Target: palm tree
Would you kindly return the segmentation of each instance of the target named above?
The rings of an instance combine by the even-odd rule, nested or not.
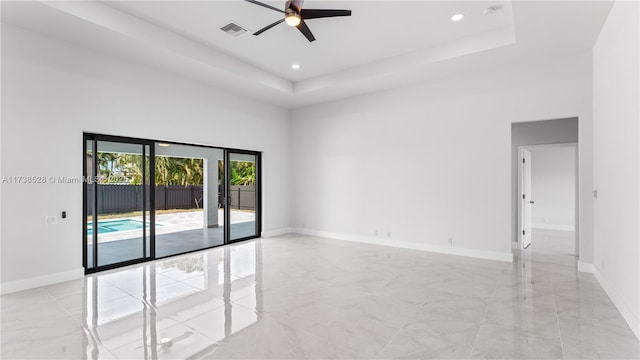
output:
[[[203,159],[193,158],[181,158],[161,156],[155,157],[155,179],[156,185],[181,185],[186,186],[203,184],[204,174]],[[130,154],[102,152],[98,154],[99,159],[100,173],[104,180],[108,182],[118,182],[116,175],[124,177],[129,184],[136,185],[143,183],[142,159],[142,155],[138,154]],[[144,164],[148,169],[149,161],[148,156]]]
[[[118,165],[121,167],[123,175],[131,185],[139,185],[143,183],[143,172],[142,155],[134,154],[120,154],[118,161]]]
[[[119,154],[115,153],[105,152],[97,152],[98,160],[98,164],[100,176],[104,179],[102,180],[107,182],[111,181],[115,174],[114,175],[115,166],[116,166]]]
[[[230,164],[231,174],[231,185],[255,185],[256,179],[255,163],[251,162],[232,161]]]
[[[171,158],[162,156],[157,156],[155,159],[155,177],[156,185],[168,185],[170,181],[170,169],[169,171],[170,166],[169,162]]]
[[[204,177],[203,159],[191,158],[180,158],[159,156],[155,158],[156,182],[157,185],[182,185],[186,186],[193,185],[202,185]]]

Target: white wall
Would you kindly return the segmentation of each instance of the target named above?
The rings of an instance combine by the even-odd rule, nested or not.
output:
[[[506,260],[510,258],[512,234],[511,229],[511,122],[578,117],[580,122],[581,159],[584,163],[585,196],[590,200],[591,181],[592,95],[591,87],[592,65],[590,52],[571,55],[549,62],[536,61],[483,73],[463,74],[455,78],[437,79],[420,85],[297,110],[292,113],[293,194],[292,199],[292,225],[300,232],[349,239]],[[584,232],[590,233],[590,211],[585,211]],[[453,237],[452,247],[447,241]]]
[[[574,230],[575,224],[575,148],[571,146],[559,146],[555,147],[532,149],[531,173],[532,189],[531,199],[535,201],[532,214],[533,227],[556,229]]]
[[[286,110],[243,99],[145,67],[135,65],[40,36],[3,23],[2,28],[2,123],[1,151],[3,176],[82,176],[82,132],[89,132],[238,148],[263,151],[263,228],[265,232],[277,232],[288,227],[289,114]],[[76,277],[82,275],[82,186],[78,184],[2,184],[2,274],[2,292]],[[55,225],[45,225],[45,216],[58,215],[64,209],[70,216]]]
[[[617,1],[612,9],[593,50],[594,94],[594,137],[595,187],[598,191],[595,209],[595,263],[597,277],[637,336],[640,334],[640,186],[640,137],[639,133],[640,65],[640,27],[639,2]]]

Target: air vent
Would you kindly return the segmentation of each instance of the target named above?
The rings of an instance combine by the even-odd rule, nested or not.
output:
[[[229,23],[219,28],[222,30],[222,31],[232,36],[236,37],[243,34],[247,32],[247,30],[237,24],[233,22],[229,22]]]
[[[486,15],[491,15],[500,10],[501,10],[503,6],[501,5],[494,5],[496,6],[491,6],[485,9],[484,8],[483,14]]]

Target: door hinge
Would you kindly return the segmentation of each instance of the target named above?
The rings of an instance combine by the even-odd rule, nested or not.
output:
[[[524,157],[522,160],[523,164],[524,163],[526,162]]]
[[[525,235],[526,233],[524,229],[522,232],[522,235]]]
[[[526,198],[524,193],[522,196],[522,199],[525,199]]]

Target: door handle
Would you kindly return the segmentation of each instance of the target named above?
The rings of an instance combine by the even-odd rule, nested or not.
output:
[[[530,204],[534,204],[535,202],[532,200],[530,200]]]

